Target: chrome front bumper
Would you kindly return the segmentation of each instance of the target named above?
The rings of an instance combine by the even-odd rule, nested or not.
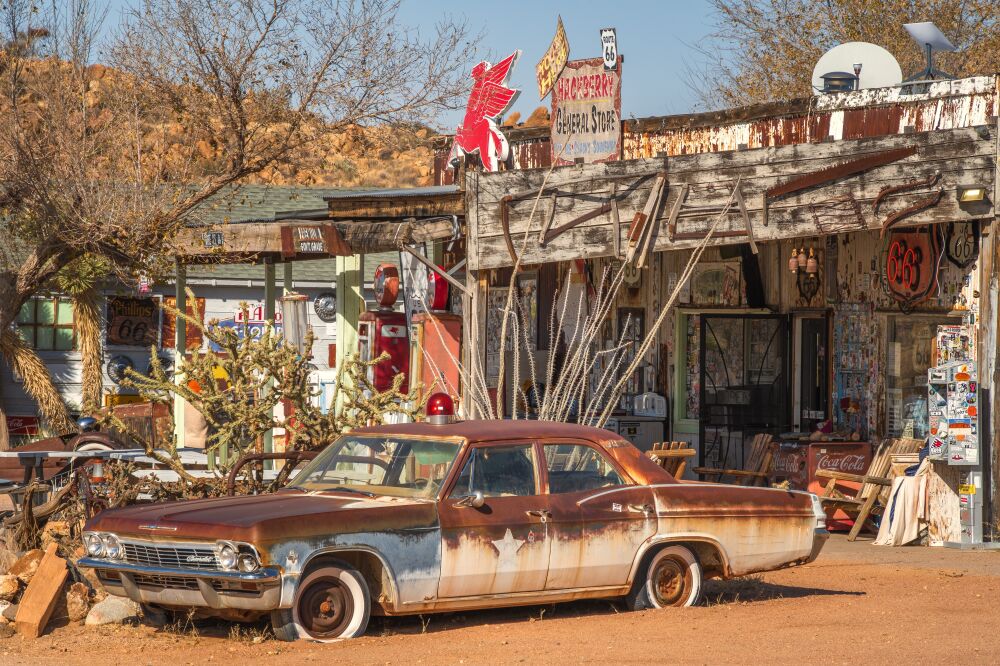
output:
[[[830,535],[828,530],[821,528],[816,528],[814,532],[812,548],[810,554],[807,559],[806,563],[815,561],[827,541]]]
[[[129,598],[137,603],[173,607],[187,607],[196,606],[214,609],[232,609],[266,611],[277,609],[280,605],[282,577],[279,569],[263,568],[251,573],[228,571],[210,571],[146,566],[108,560],[84,557],[77,562],[78,566],[95,569],[101,582],[109,593]]]

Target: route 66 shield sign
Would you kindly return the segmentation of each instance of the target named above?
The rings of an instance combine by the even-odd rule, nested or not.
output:
[[[603,62],[605,70],[612,71],[617,69],[618,58],[618,54],[615,28],[606,28],[600,30],[601,36]]]
[[[948,260],[956,266],[962,269],[967,268],[975,262],[978,257],[980,240],[980,228],[978,220],[967,222],[951,222],[947,225],[945,249]]]

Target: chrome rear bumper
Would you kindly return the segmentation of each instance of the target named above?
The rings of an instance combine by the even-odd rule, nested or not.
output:
[[[109,593],[130,598],[137,603],[175,607],[197,606],[218,609],[232,609],[266,611],[277,609],[280,603],[281,589],[281,571],[274,568],[263,568],[251,573],[228,571],[211,571],[144,566],[115,561],[84,557],[77,562],[78,566],[95,569],[102,583]]]

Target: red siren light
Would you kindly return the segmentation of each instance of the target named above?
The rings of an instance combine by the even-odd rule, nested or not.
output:
[[[453,398],[448,394],[441,391],[430,396],[426,405],[425,413],[427,422],[433,424],[445,424],[454,422],[455,418],[455,410]]]

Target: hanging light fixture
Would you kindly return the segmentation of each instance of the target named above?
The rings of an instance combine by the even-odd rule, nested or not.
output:
[[[818,272],[818,261],[816,257],[814,248],[810,247],[807,261],[805,269],[807,274],[811,276],[815,276]]]
[[[798,273],[798,252],[793,246],[791,255],[788,262],[788,267],[791,273]]]
[[[804,245],[799,251],[797,258],[797,265],[799,269],[804,269],[807,264],[807,258],[806,253]]]

